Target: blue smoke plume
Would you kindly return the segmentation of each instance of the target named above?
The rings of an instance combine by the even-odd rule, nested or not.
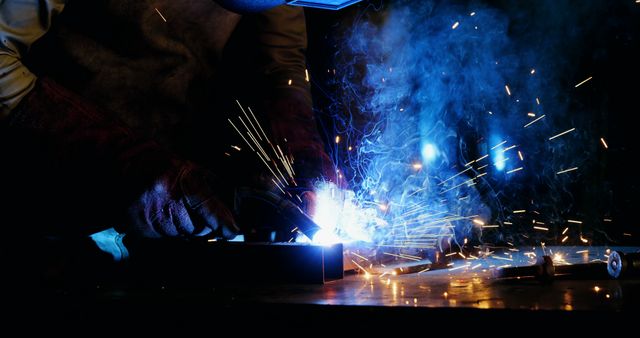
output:
[[[592,136],[592,122],[581,105],[572,100],[573,94],[590,84],[575,85],[590,77],[572,63],[580,52],[575,41],[583,41],[591,29],[581,21],[592,18],[607,2],[536,1],[521,11],[516,4],[499,8],[477,2],[465,3],[442,1],[393,1],[381,9],[370,7],[359,15],[345,34],[336,58],[335,80],[340,92],[333,107],[337,133],[344,141],[336,146],[335,157],[345,165],[344,172],[355,192],[354,203],[365,209],[377,208],[375,226],[367,225],[373,241],[381,245],[419,248],[438,247],[440,238],[452,237],[458,240],[472,235],[496,242],[520,243],[560,238],[569,218],[575,221],[569,233],[583,239],[573,202],[572,188],[593,165],[590,155],[598,149],[598,138]]]

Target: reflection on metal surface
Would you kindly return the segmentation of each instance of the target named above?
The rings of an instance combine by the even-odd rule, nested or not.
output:
[[[297,286],[287,287],[285,292],[282,288],[275,287],[272,294],[261,301],[309,304],[426,307],[430,308],[445,307],[487,309],[528,309],[575,311],[595,309],[616,311],[628,306],[634,300],[623,298],[623,290],[630,289],[637,293],[640,288],[640,280],[584,279],[580,280],[564,279],[548,284],[542,284],[532,279],[497,280],[493,278],[491,270],[485,267],[474,270],[439,270],[403,275],[370,275],[366,278],[364,274],[346,276],[344,280],[328,283],[322,286]],[[568,263],[583,263],[585,253],[574,253],[581,248],[562,248]],[[605,248],[591,247],[589,251],[589,261],[596,259],[606,253]],[[527,264],[526,250],[513,255],[514,262]],[[555,252],[560,248],[552,248]]]

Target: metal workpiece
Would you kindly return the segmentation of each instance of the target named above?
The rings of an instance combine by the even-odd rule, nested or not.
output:
[[[618,278],[635,277],[640,276],[640,253],[637,252],[633,253],[624,253],[620,251],[611,251],[608,258],[607,266],[607,270],[609,274],[612,278]]]
[[[579,263],[573,264],[554,264],[552,257],[546,255],[538,258],[535,264],[527,266],[506,267],[494,270],[494,277],[499,279],[524,278],[533,278],[542,282],[549,282],[555,279],[599,279],[606,278],[606,264],[602,262]]]

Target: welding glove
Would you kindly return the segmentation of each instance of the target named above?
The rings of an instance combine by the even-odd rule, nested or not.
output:
[[[31,204],[41,195],[54,196],[42,199],[43,209],[51,213],[67,213],[69,221],[78,214],[86,213],[87,217],[82,220],[88,229],[75,229],[71,232],[93,232],[99,230],[86,223],[101,223],[104,217],[117,224],[125,224],[124,231],[133,235],[145,237],[182,237],[208,235],[230,238],[238,231],[231,213],[217,196],[215,177],[209,172],[193,163],[179,159],[156,143],[137,136],[134,132],[95,108],[51,80],[39,78],[34,88],[8,117],[8,130],[36,145],[25,149],[47,159],[41,169],[27,169],[50,178],[40,181],[59,190],[27,193]],[[31,189],[39,189],[38,185],[28,182]],[[44,204],[55,204],[56,208],[45,208]],[[47,184],[51,180],[61,181],[54,184]]]
[[[270,124],[273,140],[282,147],[286,149],[292,157],[296,183],[298,188],[296,192],[304,201],[306,212],[312,215],[315,204],[314,183],[320,180],[324,180],[343,184],[336,174],[336,168],[332,161],[325,151],[324,146],[317,129],[317,125],[309,98],[301,92],[292,90],[286,95],[280,95],[266,103],[266,111]]]

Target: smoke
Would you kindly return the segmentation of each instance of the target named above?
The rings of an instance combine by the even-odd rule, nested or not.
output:
[[[557,238],[569,219],[579,218],[574,207],[574,189],[585,173],[593,169],[591,154],[598,148],[598,138],[594,137],[590,111],[575,99],[581,89],[591,85],[588,81],[577,87],[578,83],[591,76],[576,64],[584,44],[598,22],[595,18],[606,5],[605,1],[546,1],[524,2],[492,7],[479,2],[465,3],[445,1],[393,1],[380,9],[369,7],[358,15],[339,43],[335,83],[339,88],[338,100],[333,107],[337,134],[347,141],[336,149],[355,194],[352,201],[364,209],[377,208],[375,234],[372,238],[383,245],[420,248],[438,246],[439,238],[452,236],[458,240],[474,235],[480,239],[516,243]],[[583,229],[575,228],[569,234],[578,234]]]

